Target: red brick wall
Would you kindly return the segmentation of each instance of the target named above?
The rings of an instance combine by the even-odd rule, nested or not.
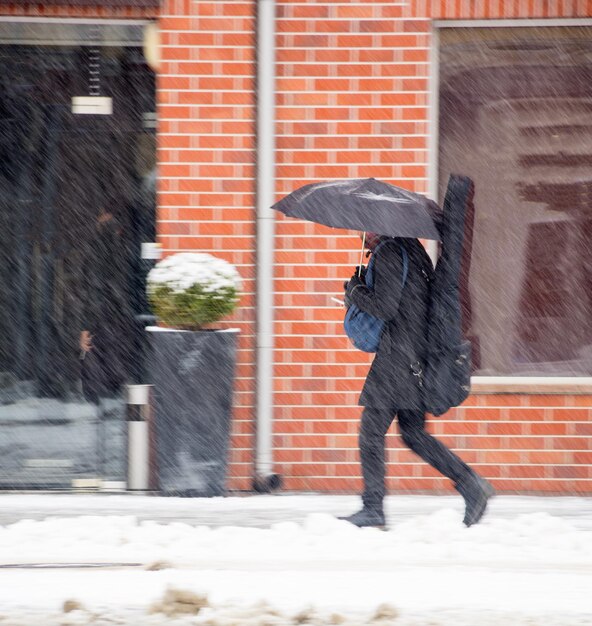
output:
[[[241,336],[239,349],[230,466],[231,486],[236,489],[249,489],[251,484],[254,440],[254,297],[255,203],[254,188],[255,146],[254,69],[255,51],[255,3],[251,0],[217,1],[171,0],[163,3],[160,21],[162,62],[158,85],[159,148],[159,234],[165,252],[196,250],[209,252],[236,265],[243,278],[244,293],[238,313],[227,325],[240,328]]]
[[[55,18],[59,17],[80,18],[138,19],[154,18],[158,16],[158,9],[153,7],[145,8],[133,6],[134,2],[130,0],[130,6],[111,7],[91,6],[71,6],[65,1],[63,5],[55,4],[16,2],[6,2],[0,0],[0,15],[18,17],[32,17]]]
[[[428,192],[429,79],[432,18],[574,17],[592,14],[592,2],[429,2],[296,2],[278,1],[277,162],[277,189],[279,197],[304,183],[321,179],[375,176],[419,192]],[[360,409],[355,405],[370,360],[363,354],[351,349],[341,330],[342,312],[330,303],[329,294],[340,294],[342,282],[358,262],[358,241],[352,234],[278,218],[276,282],[277,346],[275,430],[276,459],[288,489],[339,490],[360,489],[361,483],[356,444]],[[592,492],[592,436],[588,408],[571,409],[569,405],[592,406],[591,397],[497,395],[472,397],[466,406],[432,422],[429,428],[503,490],[575,492]],[[449,488],[449,483],[402,446],[394,434],[389,439],[390,459],[388,486],[392,489],[436,490]]]
[[[277,198],[305,183],[322,179],[374,176],[420,192],[428,192],[429,74],[432,18],[574,17],[592,15],[592,2],[483,1],[306,1],[277,0]],[[245,279],[245,294],[236,322],[242,330],[235,413],[230,487],[248,488],[252,471],[254,303],[254,110],[253,105],[254,1],[219,2],[194,1],[190,6],[166,2],[161,21],[164,59],[159,88],[161,191],[160,231],[166,250],[207,249],[237,264]],[[357,453],[358,397],[370,358],[352,349],[341,331],[342,312],[329,301],[358,261],[359,243],[355,235],[278,217],[275,274],[275,350],[274,439],[276,468],[284,477],[287,490],[359,490],[361,483]],[[590,407],[592,398],[585,396],[494,395],[472,397],[466,405],[433,422],[429,428],[503,490],[577,492],[592,492]],[[390,436],[389,488],[395,489],[441,490],[449,487],[448,482],[400,446],[397,436]]]
[[[328,178],[374,176],[422,193],[428,191],[429,75],[432,18],[477,19],[535,17],[592,17],[592,0],[315,0],[277,0],[277,198],[305,183]],[[249,489],[253,466],[254,390],[255,110],[254,106],[255,0],[166,0],[161,8],[162,64],[158,83],[159,119],[159,232],[165,251],[206,250],[236,264],[244,278],[244,294],[238,314],[227,324],[241,328],[233,427],[230,488]],[[275,274],[275,460],[289,490],[358,490],[361,483],[357,454],[358,396],[370,359],[350,347],[341,330],[342,312],[329,301],[358,262],[359,243],[354,233],[332,230],[278,217]],[[430,428],[502,490],[592,493],[592,395],[474,395],[463,407],[431,422]],[[390,439],[389,483],[391,489],[441,490],[450,486],[400,445],[394,429]],[[137,17],[151,15],[150,10],[43,7],[43,5],[0,5],[2,14]]]
[[[592,426],[591,417],[592,395],[526,395],[498,394],[473,396],[461,407],[440,418],[431,420],[430,430],[448,445],[456,449],[463,458],[485,476],[491,478],[497,489],[507,491],[532,491],[562,493],[590,493],[592,474]],[[421,471],[415,481],[415,488],[434,489],[445,486],[433,471]],[[397,480],[391,484],[396,489]],[[411,489],[411,481],[405,482]]]
[[[277,189],[279,197],[308,181],[336,178],[377,177],[419,192],[427,192],[428,130],[429,20],[405,20],[406,11],[401,2],[321,2],[311,3],[279,1],[278,5],[277,68]],[[331,295],[342,295],[342,284],[359,260],[360,241],[355,234],[284,219],[277,219],[276,307],[278,344],[275,389],[275,429],[276,459],[288,489],[339,490],[359,489],[361,483],[357,452],[357,431],[360,412],[357,401],[370,361],[367,355],[352,349],[342,330],[343,311],[329,300]],[[400,465],[395,458],[390,470],[400,478],[412,477],[418,465]],[[408,487],[396,479],[394,488]]]

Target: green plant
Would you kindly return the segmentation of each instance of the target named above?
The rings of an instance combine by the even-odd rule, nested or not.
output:
[[[217,321],[233,312],[238,302],[241,285],[240,275],[232,264],[206,253],[177,253],[162,260],[149,272],[147,280],[148,297],[154,313],[165,325],[189,329],[197,329]]]

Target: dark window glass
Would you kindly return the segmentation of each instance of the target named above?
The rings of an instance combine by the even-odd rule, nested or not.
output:
[[[140,321],[147,311],[144,284],[147,267],[141,256],[141,244],[155,239],[155,77],[143,56],[137,25],[69,23],[55,29],[52,24],[17,22],[0,26],[0,299],[0,487],[67,488],[77,479],[122,480],[125,476],[125,384],[142,381],[143,328]],[[112,100],[112,114],[78,113],[72,99],[92,96]],[[127,45],[115,45],[119,37]]]
[[[440,121],[439,182],[441,199],[450,173],[468,174],[475,182],[475,220],[470,275],[470,317],[466,331],[473,342],[477,375],[538,375],[563,376],[592,374],[592,168],[592,29],[581,27],[441,29],[440,42]]]

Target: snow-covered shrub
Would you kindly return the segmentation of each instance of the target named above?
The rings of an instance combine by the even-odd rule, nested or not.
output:
[[[239,273],[232,264],[206,253],[177,253],[166,258],[156,264],[147,276],[147,287],[148,295],[153,311],[162,322],[169,326],[190,329],[198,329],[219,320],[233,311],[238,303],[241,281]]]

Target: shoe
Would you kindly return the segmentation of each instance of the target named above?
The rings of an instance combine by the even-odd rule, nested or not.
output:
[[[479,522],[486,510],[488,500],[495,495],[495,491],[490,483],[476,474],[472,474],[456,484],[455,487],[465,500],[465,515],[462,523],[469,527]]]
[[[384,530],[386,527],[384,513],[380,510],[367,508],[365,507],[359,511],[349,516],[343,517],[338,517],[338,519],[348,522],[360,528],[367,527],[375,527]]]

